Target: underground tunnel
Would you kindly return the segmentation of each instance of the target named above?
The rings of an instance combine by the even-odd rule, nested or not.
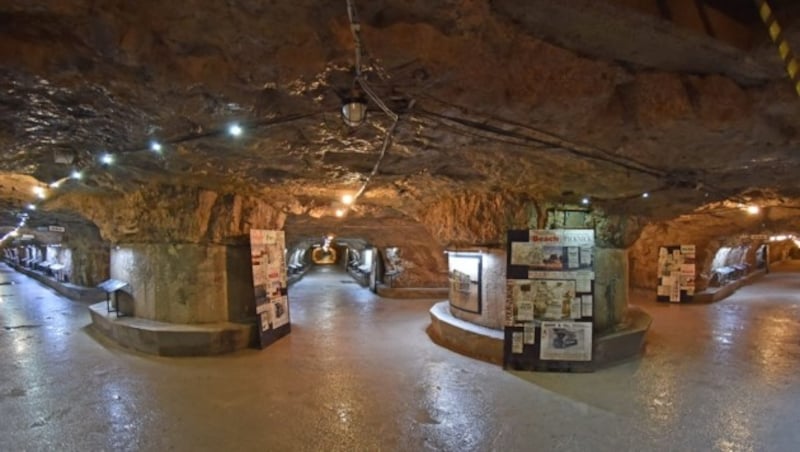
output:
[[[799,63],[792,52],[800,47],[800,6],[789,0],[557,1],[365,1],[96,2],[0,1],[0,255],[9,271],[30,276],[86,308],[97,344],[109,340],[127,352],[169,357],[270,354],[270,347],[290,347],[292,335],[315,331],[310,320],[353,301],[364,304],[353,318],[352,332],[368,327],[365,314],[428,304],[418,312],[426,342],[511,371],[600,373],[646,359],[665,336],[648,331],[679,312],[699,317],[791,267],[800,259]],[[745,313],[758,303],[735,305]],[[742,326],[753,334],[758,320]]]

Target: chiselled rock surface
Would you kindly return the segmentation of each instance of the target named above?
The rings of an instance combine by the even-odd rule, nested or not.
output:
[[[800,104],[757,17],[741,25],[752,34],[753,46],[743,49],[624,7],[622,2],[532,2],[549,8],[549,23],[518,2],[478,0],[357,2],[363,47],[363,77],[399,121],[385,156],[379,151],[392,120],[371,100],[366,123],[356,129],[343,125],[339,110],[354,85],[355,45],[344,0],[185,2],[0,1],[0,178],[0,233],[12,229],[29,202],[39,203],[27,226],[94,223],[106,242],[242,244],[250,228],[286,228],[291,242],[331,232],[370,240],[378,246],[402,246],[404,259],[422,269],[405,277],[407,286],[442,280],[442,248],[451,244],[502,244],[506,228],[544,227],[545,206],[578,205],[583,197],[611,220],[598,220],[601,247],[629,247],[647,221],[662,221],[745,194],[766,190],[793,206],[800,194],[797,184]],[[341,194],[356,192],[366,183],[366,189],[344,218],[334,216]],[[231,138],[225,128],[234,120],[244,128],[241,136]],[[797,11],[788,2],[776,1],[776,13]],[[791,14],[785,23],[787,36],[796,36]],[[32,188],[45,188],[45,201],[36,200]],[[68,179],[74,169],[83,172],[80,180]],[[113,164],[100,161],[105,152],[113,155]],[[163,146],[156,152],[149,147],[155,139]]]

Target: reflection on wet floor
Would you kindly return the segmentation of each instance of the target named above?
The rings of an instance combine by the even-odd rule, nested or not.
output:
[[[649,293],[635,292],[637,303],[655,316],[645,358],[591,374],[549,374],[514,372],[452,353],[431,343],[425,334],[430,306],[437,300],[388,300],[377,296],[331,268],[318,268],[290,289],[292,333],[264,351],[248,350],[228,356],[203,358],[159,358],[126,351],[91,333],[86,307],[57,296],[28,279],[0,265],[0,434],[4,450],[303,450],[643,450],[794,451],[800,437],[800,268],[786,267],[787,272],[774,272],[714,305],[664,305],[655,303]]]

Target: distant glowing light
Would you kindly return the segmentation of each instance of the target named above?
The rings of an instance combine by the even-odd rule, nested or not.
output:
[[[643,198],[649,198],[649,194],[648,192],[644,192],[642,195]]]
[[[343,209],[337,209],[335,212],[336,217],[343,217],[345,212]]]
[[[580,204],[587,205],[590,203],[590,199],[587,197],[583,197]]]
[[[113,155],[106,153],[101,156],[101,162],[104,164],[109,165],[113,163],[114,159]]]
[[[80,171],[74,170],[71,174],[70,176],[72,179],[79,180],[82,178],[82,174]]]
[[[36,205],[32,204],[28,204],[27,207],[28,210],[36,210]]]
[[[231,124],[228,128],[228,132],[231,136],[235,137],[239,137],[243,132],[243,130],[241,126],[235,123]]]
[[[162,145],[156,141],[152,141],[150,145],[150,150],[154,152],[161,152],[162,150]]]
[[[345,205],[350,205],[353,203],[354,199],[352,195],[348,194],[344,195],[343,195],[341,199],[342,201]]]
[[[746,210],[748,214],[754,215],[759,213],[761,211],[760,210],[759,206],[753,205],[749,205],[751,206],[747,206]]]

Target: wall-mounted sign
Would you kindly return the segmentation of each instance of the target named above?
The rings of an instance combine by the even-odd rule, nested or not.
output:
[[[449,299],[451,307],[464,311],[480,314],[482,310],[481,278],[482,268],[482,255],[477,252],[464,252],[450,251],[448,255],[449,279]]]
[[[65,228],[61,226],[55,226],[51,225],[48,229],[52,232],[65,232]]]
[[[505,316],[504,367],[521,370],[550,371],[592,371],[592,366],[594,289],[594,229],[563,230],[508,230],[507,290]]]

